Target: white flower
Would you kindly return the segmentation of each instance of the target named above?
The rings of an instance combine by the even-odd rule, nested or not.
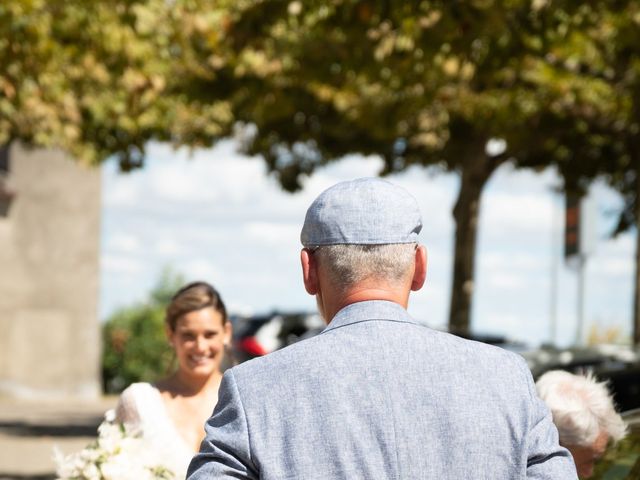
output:
[[[92,463],[84,465],[84,467],[79,472],[82,479],[91,480],[101,480],[102,476],[99,469],[97,465]]]
[[[116,414],[115,409],[110,409],[106,411],[104,416],[105,420],[105,422],[112,423],[114,423],[116,420]]]
[[[140,476],[140,470],[144,471],[144,466],[132,464],[131,458],[123,454],[119,454],[111,457],[106,460],[106,462],[101,465],[101,471],[105,480],[123,480],[136,478]]]
[[[174,473],[164,466],[156,454],[155,450],[150,447],[139,433],[130,431],[122,425],[114,422],[107,413],[106,420],[98,427],[98,439],[81,451],[65,456],[59,449],[54,449],[54,459],[57,466],[58,480],[171,480],[176,478]]]

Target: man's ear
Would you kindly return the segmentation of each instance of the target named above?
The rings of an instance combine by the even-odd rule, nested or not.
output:
[[[312,253],[305,248],[301,252],[301,261],[303,277],[303,281],[306,291],[311,295],[315,295],[318,291],[317,263]]]
[[[415,256],[415,269],[413,277],[411,286],[411,290],[416,291],[421,289],[424,284],[426,280],[427,270],[427,254],[426,249],[423,245],[419,245],[416,249]]]

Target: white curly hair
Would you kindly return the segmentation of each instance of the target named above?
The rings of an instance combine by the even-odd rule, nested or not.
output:
[[[556,370],[547,372],[538,379],[536,386],[539,396],[546,404],[551,412],[560,437],[560,443],[564,446],[590,446],[603,430],[614,443],[626,436],[626,426],[620,415],[616,412],[613,400],[605,382],[598,382],[595,376],[591,373],[584,375],[575,375],[565,371]]]

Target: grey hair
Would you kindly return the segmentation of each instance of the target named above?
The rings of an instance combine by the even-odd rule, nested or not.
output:
[[[560,442],[563,446],[590,446],[603,430],[615,443],[626,435],[626,426],[620,415],[616,412],[612,396],[609,392],[606,382],[599,382],[591,372],[586,375],[575,375],[565,371],[556,370],[544,373],[535,384],[540,397],[547,405],[551,411],[554,422],[559,432]]]
[[[408,244],[354,245],[331,245],[318,247],[314,254],[321,266],[325,268],[334,284],[342,288],[350,286],[369,278],[373,278],[395,284],[402,282],[406,279],[414,263],[416,246],[415,242]]]

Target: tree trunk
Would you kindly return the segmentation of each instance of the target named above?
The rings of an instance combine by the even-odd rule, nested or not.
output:
[[[633,342],[635,346],[640,345],[640,168],[636,167],[635,192],[635,213],[636,235],[635,281],[634,290],[633,325]]]
[[[476,242],[480,205],[480,199],[483,188],[493,171],[504,161],[485,155],[484,144],[471,154],[467,156],[462,167],[460,188],[458,198],[453,211],[456,227],[451,300],[449,316],[449,331],[465,336],[470,333],[470,322],[472,302],[472,297],[474,289],[474,262],[476,250]]]

